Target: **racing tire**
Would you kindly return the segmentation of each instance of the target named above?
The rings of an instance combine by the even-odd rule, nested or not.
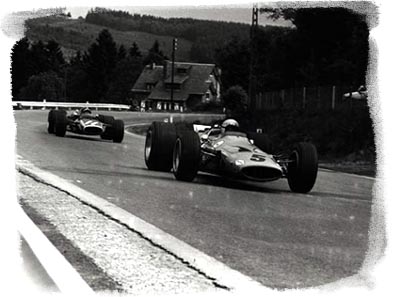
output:
[[[317,177],[318,167],[318,158],[317,151],[314,145],[310,143],[302,142],[297,144],[296,144],[289,158],[291,162],[288,165],[288,170],[287,174],[288,182],[291,191],[299,193],[308,193],[313,187],[315,183]]]
[[[179,134],[179,131],[185,131],[189,130],[193,131],[193,124],[185,122],[177,122],[176,124],[175,122],[176,132],[177,130]]]
[[[261,133],[249,132],[248,134],[248,138],[253,140],[254,141],[254,145],[256,146],[264,152],[270,154],[272,154],[273,149],[272,142],[268,136],[267,134]]]
[[[144,155],[145,163],[148,169],[156,171],[162,171],[167,172],[171,170],[172,166],[172,161],[173,151],[175,143],[176,137],[176,129],[175,125],[171,123],[157,122],[153,122],[149,127],[147,131],[146,136]]]
[[[48,129],[47,129],[49,134],[54,134],[55,132],[55,114],[56,110],[53,109],[49,111],[48,116]]]
[[[176,179],[182,181],[186,181],[190,182],[194,179],[197,174],[199,167],[201,152],[200,144],[200,140],[198,134],[193,131],[188,130],[180,132],[175,142],[173,154],[173,172]]]
[[[113,142],[117,143],[121,143],[124,137],[124,123],[122,120],[116,119],[118,120],[114,120],[112,127],[112,138]]]
[[[65,111],[63,110],[54,110],[54,132],[56,136],[63,137],[65,136],[68,122],[67,116]]]
[[[113,138],[112,126],[115,120],[113,116],[99,115],[98,116],[98,120],[103,123],[111,126],[106,127],[105,132],[100,135],[101,139],[110,140],[114,139]]]

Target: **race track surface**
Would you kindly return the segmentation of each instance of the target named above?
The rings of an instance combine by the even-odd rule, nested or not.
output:
[[[357,273],[365,258],[368,247],[368,231],[371,217],[372,191],[375,179],[323,170],[319,171],[317,182],[312,192],[306,195],[291,193],[285,179],[270,183],[244,183],[202,173],[191,183],[176,181],[172,173],[161,173],[147,170],[143,159],[144,138],[126,133],[124,140],[120,145],[95,137],[87,137],[68,133],[63,139],[47,133],[47,111],[16,111],[17,137],[16,142],[18,154],[38,167],[57,175],[101,197],[165,231],[233,268],[272,288],[297,288],[323,285]],[[125,120],[125,125],[150,122],[156,118],[164,119],[166,115],[126,112],[104,112]]]

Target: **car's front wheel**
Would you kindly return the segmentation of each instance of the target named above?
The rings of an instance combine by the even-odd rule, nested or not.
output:
[[[54,110],[54,132],[56,136],[63,137],[65,136],[68,122],[67,116],[65,111],[63,110]]]
[[[180,131],[175,143],[173,154],[173,171],[174,175],[177,180],[188,181],[193,181],[193,180],[197,174],[199,166],[201,153],[200,150],[200,140],[198,136],[194,131],[187,130],[185,131]]]
[[[51,109],[48,114],[48,133],[50,134],[54,134],[55,130],[55,114],[56,110],[52,109]]]
[[[100,135],[101,139],[110,140],[114,139],[113,138],[112,131],[112,127],[115,120],[113,116],[101,115],[99,115],[98,118],[99,121],[107,125],[107,126],[104,132]]]
[[[318,167],[318,160],[317,151],[314,145],[310,143],[302,142],[297,144],[296,144],[290,156],[290,161],[288,165],[288,172],[287,176],[290,189],[294,192],[303,193],[308,193],[313,187],[315,183],[317,177]]]
[[[113,142],[120,143],[121,143],[124,137],[124,122],[121,120],[118,119],[114,120],[112,127],[113,132],[112,133],[112,138]]]

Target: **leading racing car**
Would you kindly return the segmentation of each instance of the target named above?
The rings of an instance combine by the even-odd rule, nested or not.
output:
[[[237,122],[232,119],[227,119],[220,125],[213,126],[176,124],[160,122],[153,122],[147,131],[144,154],[146,166],[151,170],[164,171],[172,170],[176,180],[192,181],[199,171],[240,179],[261,182],[273,181],[282,178],[287,178],[290,189],[294,192],[305,193],[310,192],[316,181],[318,169],[318,160],[317,151],[314,145],[308,142],[297,143],[289,153],[279,154],[272,154],[270,142],[266,134],[252,133],[245,133],[239,129]]]
[[[59,110],[51,109],[48,115],[48,133],[53,134],[57,136],[64,137],[67,131],[84,135],[100,135],[101,139],[112,140],[117,143],[121,143],[124,136],[124,122],[111,116],[101,115],[100,114],[92,115],[90,108],[84,108],[79,111],[75,111],[69,115],[65,110]]]

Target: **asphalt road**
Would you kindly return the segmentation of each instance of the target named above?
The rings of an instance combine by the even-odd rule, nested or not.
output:
[[[161,173],[147,170],[143,158],[144,138],[125,134],[125,140],[120,144],[104,141],[97,137],[85,137],[68,133],[64,139],[47,133],[47,111],[15,111],[17,127],[17,153],[41,169],[47,170],[115,204],[191,245],[233,268],[272,288],[297,288],[323,285],[357,273],[363,263],[368,247],[368,232],[371,214],[373,179],[323,170],[319,171],[317,182],[312,192],[306,195],[291,193],[286,180],[260,184],[225,180],[219,177],[200,173],[193,183],[177,182],[171,173]],[[125,120],[125,125],[148,122],[161,115],[121,112],[114,115]]]

